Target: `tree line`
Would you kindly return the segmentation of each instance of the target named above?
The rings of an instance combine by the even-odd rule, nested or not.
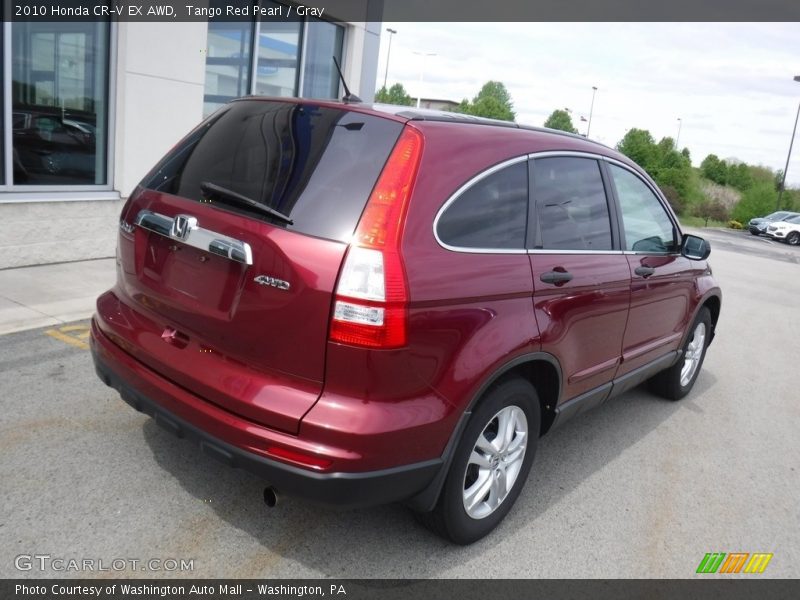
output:
[[[716,154],[710,154],[704,158],[698,170],[692,166],[689,148],[678,149],[672,137],[664,137],[658,143],[647,129],[631,128],[615,148],[645,169],[658,185],[676,213],[683,216],[696,216],[704,219],[707,226],[709,220],[724,222],[730,220],[732,226],[743,226],[753,217],[766,215],[776,209],[783,173],[758,165],[750,165],[735,159],[720,159]],[[454,112],[510,121],[514,121],[516,115],[510,94],[502,82],[488,81],[471,100],[465,98],[455,107]],[[415,102],[398,82],[389,88],[383,87],[375,94],[375,102],[412,106]],[[557,109],[552,112],[544,122],[544,127],[578,134],[568,111]],[[800,211],[800,190],[786,189],[782,196],[780,209]]]

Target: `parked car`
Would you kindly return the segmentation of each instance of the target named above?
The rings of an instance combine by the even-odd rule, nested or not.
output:
[[[703,239],[683,233],[661,192],[641,168],[614,150],[572,134],[441,112],[300,99],[252,98],[231,102],[199,125],[150,172],[127,200],[120,218],[116,286],[99,298],[91,327],[91,346],[98,376],[129,404],[224,463],[260,474],[266,480],[265,501],[274,506],[280,492],[340,506],[365,506],[402,501],[418,512],[423,523],[455,543],[470,543],[487,534],[505,517],[524,487],[539,438],[572,417],[646,381],[660,395],[676,401],[691,391],[718,323],[722,295],[706,260],[711,248]]]
[[[776,211],[764,217],[756,218],[751,219],[748,224],[748,229],[751,234],[756,235],[765,234],[770,223],[784,220],[791,217],[798,216],[799,213],[788,211]]]
[[[800,214],[781,221],[770,223],[767,229],[767,235],[774,239],[786,242],[791,245],[800,245]]]

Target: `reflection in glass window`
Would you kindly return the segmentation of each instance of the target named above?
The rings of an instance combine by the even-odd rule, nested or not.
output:
[[[483,249],[524,249],[527,223],[528,189],[528,171],[527,160],[500,170],[482,179],[460,195],[443,213],[437,225],[437,233],[442,242],[452,247]]]
[[[272,224],[316,236],[348,242],[351,237],[374,185],[403,127],[401,123],[374,116],[308,104],[302,105],[278,101],[238,101],[219,111],[165,157],[143,181],[145,187],[201,201],[205,197],[202,184],[206,182],[225,188],[290,217],[294,223],[288,224],[272,220]],[[246,212],[250,215],[264,217],[262,213],[212,197],[213,201],[229,210]]]
[[[305,52],[305,59],[303,95],[310,98],[332,99],[339,97],[339,78],[332,59],[334,55],[341,64],[344,33],[343,27],[314,18],[307,23],[307,38]]]
[[[677,243],[674,227],[665,209],[656,196],[641,179],[629,171],[615,165],[608,165],[615,185],[622,215],[626,250],[661,254],[676,251]]]
[[[12,26],[12,97],[13,183],[25,185],[74,185],[103,184],[107,182],[108,96],[108,50],[109,24],[85,22],[18,22]]]
[[[546,249],[599,251],[612,249],[611,227],[607,202],[599,166],[596,160],[571,157],[554,157],[534,160],[534,198],[537,204],[541,229],[542,247]]]

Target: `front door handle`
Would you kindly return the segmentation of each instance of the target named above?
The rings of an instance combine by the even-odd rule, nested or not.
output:
[[[562,285],[570,281],[573,277],[571,273],[564,271],[552,270],[554,271],[545,272],[540,275],[540,280],[545,283],[557,285]]]
[[[640,276],[644,278],[647,278],[655,273],[655,268],[643,266],[639,266],[634,270],[635,274]]]

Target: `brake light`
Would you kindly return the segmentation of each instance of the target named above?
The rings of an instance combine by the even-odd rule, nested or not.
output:
[[[400,243],[409,201],[416,176],[423,147],[423,136],[415,129],[406,126],[397,142],[370,196],[347,253],[337,286],[330,332],[331,341],[372,348],[394,348],[404,346],[406,342],[408,290],[400,249]]]

